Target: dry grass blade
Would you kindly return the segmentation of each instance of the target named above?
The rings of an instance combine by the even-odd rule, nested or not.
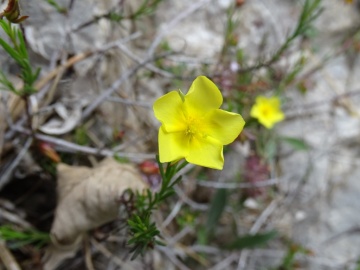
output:
[[[21,270],[20,266],[19,265],[12,254],[6,246],[4,242],[2,240],[0,243],[0,258],[4,265],[7,270]]]

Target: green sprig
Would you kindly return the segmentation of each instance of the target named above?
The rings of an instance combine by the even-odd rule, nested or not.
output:
[[[156,245],[163,245],[165,244],[158,240],[160,233],[156,225],[152,220],[152,213],[162,202],[175,193],[174,186],[181,180],[181,176],[174,179],[175,175],[188,163],[186,161],[180,162],[174,164],[168,163],[165,170],[157,155],[157,162],[159,166],[160,175],[162,179],[162,182],[160,190],[154,194],[149,190],[144,194],[138,193],[136,194],[135,211],[130,217],[128,221],[128,225],[130,230],[131,238],[128,242],[128,244],[133,246],[130,252],[132,253],[132,259],[135,259],[139,255],[144,253],[148,248],[152,248]]]
[[[69,11],[64,7],[60,6],[55,0],[46,0],[47,3],[54,7],[57,11],[57,12],[65,14]]]
[[[38,77],[40,72],[39,68],[35,69],[31,66],[28,53],[22,31],[16,27],[10,22],[4,20],[0,20],[0,26],[9,38],[11,43],[9,43],[0,37],[0,45],[5,51],[12,58],[17,62],[21,69],[20,77],[23,79],[24,85],[21,90],[16,90],[15,86],[7,79],[5,74],[1,72],[0,77],[0,84],[2,84],[2,89],[11,91],[18,95],[22,96],[26,96],[30,95],[36,91],[34,84]]]
[[[49,242],[50,240],[49,234],[41,232],[34,230],[29,230],[23,231],[17,230],[10,226],[6,225],[0,227],[0,239],[7,241],[10,248],[16,249],[28,244],[36,244],[36,246],[40,248],[42,246]]]
[[[320,6],[321,0],[305,0],[300,17],[299,18],[297,25],[291,34],[287,38],[280,48],[275,52],[271,58],[267,61],[259,63],[254,66],[245,68],[239,70],[240,73],[249,72],[264,67],[268,67],[277,62],[286,50],[290,47],[294,40],[300,36],[305,35],[310,28],[311,30],[312,24],[314,21],[321,13],[323,9]]]

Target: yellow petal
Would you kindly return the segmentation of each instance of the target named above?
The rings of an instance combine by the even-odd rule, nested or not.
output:
[[[165,162],[169,162],[183,158],[188,155],[189,147],[189,141],[184,132],[175,132],[169,133],[164,130],[163,127],[160,127],[159,132],[159,139],[158,137],[159,145],[159,156],[160,162],[164,163]]]
[[[185,103],[189,114],[194,115],[199,115],[199,116],[203,115],[210,110],[217,109],[222,105],[223,99],[221,93],[215,84],[205,76],[200,76],[195,79],[190,88],[188,92],[185,96]]]
[[[172,91],[157,99],[154,103],[153,108],[155,116],[163,125],[163,128],[168,132],[174,132],[186,129],[183,102],[178,92],[176,91]]]
[[[217,109],[207,114],[204,120],[205,123],[203,132],[207,135],[211,137],[216,140],[223,145],[227,145],[235,140],[242,130],[245,124],[245,122],[241,115],[234,113],[228,112],[223,110]]]
[[[284,114],[281,110],[278,110],[274,112],[272,117],[273,121],[278,122],[279,122],[285,119],[285,115]]]
[[[257,96],[255,102],[255,103],[252,107],[250,112],[250,116],[255,117],[253,118],[258,118],[263,116],[263,109],[265,105],[267,107],[269,102],[267,97],[261,96]]]
[[[268,103],[268,98],[264,96],[257,96],[256,99],[256,104],[260,105],[264,103],[266,103],[264,104]]]
[[[257,118],[261,115],[260,108],[260,107],[256,102],[252,107],[250,111],[250,116],[256,118]]]
[[[185,159],[190,163],[202,166],[220,170],[223,168],[224,161],[223,152],[223,146],[209,136],[207,137],[194,136],[191,140],[189,144],[189,152]]]
[[[274,125],[277,122],[272,121],[271,119],[265,118],[259,118],[258,121],[264,126],[269,129],[271,129]]]
[[[272,126],[278,122],[282,121],[285,117],[282,111],[278,109],[273,109],[269,115],[258,117],[259,122],[268,128],[272,128]]]
[[[251,109],[250,114],[252,117],[257,118],[259,122],[267,128],[269,129],[272,128],[275,123],[282,121],[285,117],[282,111],[281,112],[280,104],[281,106],[280,99],[277,97],[272,97],[268,98],[261,96],[256,97],[256,102]]]
[[[280,101],[280,99],[278,97],[274,96],[275,97],[270,97],[268,100],[269,105],[270,105],[274,108],[275,108],[279,109],[281,104]]]

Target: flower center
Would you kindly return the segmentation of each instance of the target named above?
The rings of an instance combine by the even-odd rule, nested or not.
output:
[[[187,124],[185,132],[186,136],[191,140],[194,136],[196,134],[199,132],[198,129],[199,124],[197,120],[191,117],[188,117],[187,120]]]
[[[264,117],[269,117],[269,114],[270,116],[272,112],[272,108],[268,106],[264,106],[262,109],[262,113]]]

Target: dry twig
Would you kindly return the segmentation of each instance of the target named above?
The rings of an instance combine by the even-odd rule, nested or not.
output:
[[[19,265],[12,254],[6,246],[6,245],[2,240],[0,243],[0,258],[7,270],[21,270],[20,266]]]

